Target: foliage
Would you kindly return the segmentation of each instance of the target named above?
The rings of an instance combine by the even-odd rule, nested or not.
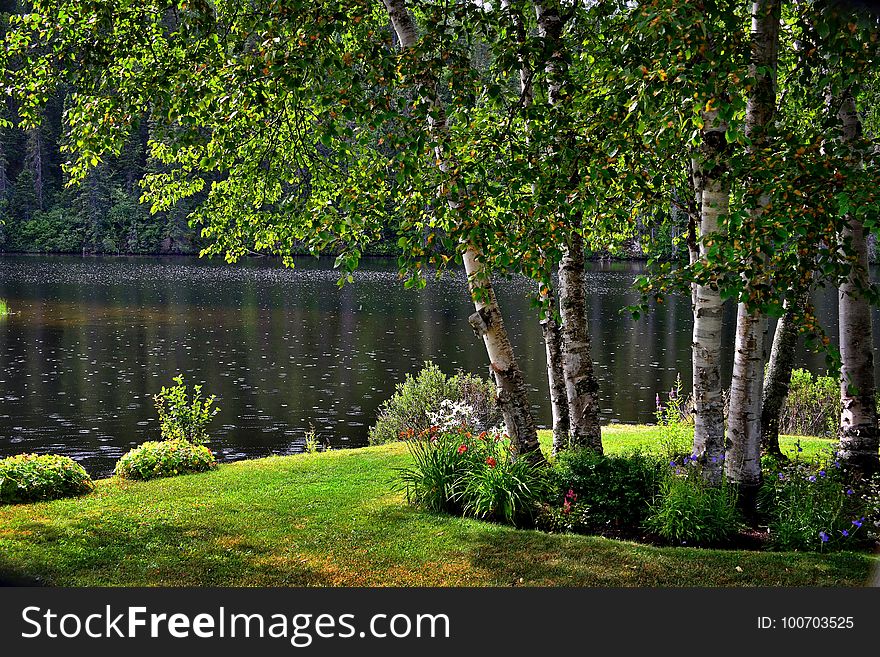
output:
[[[709,486],[695,457],[687,456],[680,461],[672,461],[664,471],[658,493],[652,503],[646,522],[646,528],[667,540],[682,544],[705,545],[722,543],[738,531],[741,521],[737,506],[737,496],[734,488],[725,482],[716,487]]]
[[[602,455],[589,448],[563,451],[556,459],[551,473],[549,503],[539,519],[539,527],[553,531],[568,531],[587,533],[605,530],[631,530],[642,526],[660,482],[660,460],[639,450],[617,455]]]
[[[157,442],[146,442],[124,454],[117,463],[114,473],[121,478],[146,480],[155,478],[207,471],[217,467],[214,456],[207,447],[178,438]]]
[[[68,457],[57,455],[22,454],[0,460],[0,503],[4,504],[56,499],[85,494],[93,490],[94,484],[84,468]]]
[[[833,451],[810,461],[802,461],[799,454],[790,462],[780,463],[773,459],[766,459],[767,471],[759,497],[760,508],[768,521],[772,548],[779,550],[826,550],[843,549],[876,539],[880,525],[880,478],[856,479],[849,476]]]
[[[796,369],[792,371],[789,392],[780,411],[779,422],[780,433],[791,435],[835,436],[840,422],[840,385],[838,379],[830,376],[814,376],[806,369]]]
[[[192,399],[188,399],[188,388],[183,382],[183,375],[177,375],[173,380],[177,385],[162,388],[160,392],[154,396],[154,401],[159,417],[162,437],[167,440],[182,439],[198,445],[208,442],[209,438],[206,428],[211,419],[219,412],[219,408],[213,406],[217,396],[213,395],[202,399],[202,385],[194,385]]]
[[[369,439],[371,444],[381,444],[413,436],[433,426],[441,426],[448,428],[464,426],[469,430],[478,432],[491,429],[501,423],[501,415],[496,403],[494,385],[489,381],[461,371],[450,377],[446,376],[437,365],[427,361],[423,369],[415,376],[407,374],[404,381],[396,386],[395,394],[379,408],[376,424],[370,428]]]
[[[306,431],[303,447],[305,453],[312,454],[316,453],[320,451],[320,443],[317,436],[317,431],[313,425],[307,433]]]
[[[0,298],[0,318],[4,318],[8,317],[10,313],[8,304],[5,299]]]
[[[510,440],[506,436],[485,432],[475,435],[462,429],[444,431],[430,430],[421,438],[407,442],[414,465],[400,470],[399,480],[410,502],[428,509],[515,524],[530,520],[538,503],[543,498],[546,483],[543,469],[522,458],[517,459],[512,456]]]
[[[682,381],[679,373],[676,378],[675,386],[667,393],[667,400],[665,405],[661,403],[660,394],[656,395],[656,409],[655,414],[660,432],[660,442],[662,450],[662,456],[667,460],[677,459],[690,453],[693,439],[693,417],[690,409],[691,399],[682,395]]]

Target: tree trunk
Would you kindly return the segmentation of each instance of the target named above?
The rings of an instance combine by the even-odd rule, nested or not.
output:
[[[553,455],[569,447],[570,423],[567,392],[562,364],[562,353],[561,328],[554,316],[556,304],[555,295],[550,290],[547,301],[550,305],[550,309],[541,322],[543,337],[545,345],[549,387],[553,424]]]
[[[598,387],[593,366],[587,318],[585,292],[585,259],[583,239],[579,232],[581,226],[575,226],[568,238],[559,267],[559,296],[561,325],[561,347],[562,369],[565,382],[570,430],[570,446],[585,446],[602,453],[601,427],[599,418]],[[563,79],[563,47],[561,38],[564,21],[555,5],[536,2],[535,7],[539,35],[551,45],[551,55],[545,65],[549,105],[556,105],[562,101]],[[578,180],[578,171],[571,171],[570,180]]]
[[[726,475],[740,490],[741,500],[748,511],[753,509],[762,474],[760,465],[762,398],[765,349],[764,344],[767,316],[758,310],[750,311],[744,303],[739,303],[737,311],[737,326],[729,411],[727,423],[728,447],[725,464]],[[755,80],[747,100],[745,130],[750,142],[748,151],[756,160],[766,141],[766,129],[772,120],[775,108],[775,84],[780,18],[780,0],[756,0],[752,5],[751,52],[749,75]],[[753,227],[757,224],[769,201],[768,195],[762,192],[750,212],[748,222]]]
[[[871,308],[862,292],[869,284],[866,239],[862,223],[854,218],[845,217],[844,240],[852,240],[852,248],[856,257],[851,273],[839,290],[839,335],[841,358],[841,416],[839,456],[842,462],[865,474],[880,470],[879,448],[873,357]],[[841,100],[838,116],[842,125],[843,141],[853,143],[860,135],[861,127],[852,94],[848,91]]]
[[[722,303],[719,290],[710,284],[695,286],[692,352],[693,364],[694,428],[694,452],[702,463],[704,475],[709,483],[717,486],[721,482],[724,451],[724,406],[720,374],[721,353]],[[718,231],[719,219],[727,215],[729,206],[729,190],[723,180],[722,169],[727,150],[725,135],[726,125],[717,119],[717,111],[703,112],[702,148],[703,161],[716,163],[711,169],[696,168],[700,183],[700,257],[705,258],[713,236]]]
[[[44,209],[43,147],[43,140],[40,127],[38,126],[28,131],[26,151],[26,163],[31,169],[33,174],[34,194],[37,209],[41,211]]]
[[[529,403],[524,378],[514,355],[494,293],[490,278],[477,250],[471,245],[467,245],[463,258],[472,300],[476,311],[469,319],[470,324],[483,339],[498,391],[498,402],[505,420],[506,431],[518,453],[536,462],[544,461],[538,440],[536,428]],[[415,24],[406,7],[405,0],[384,0],[386,9],[402,48],[406,49],[414,47],[418,37]],[[435,87],[431,86],[422,90],[438,111],[432,112],[428,119],[427,130],[436,134],[446,132],[448,128],[442,106]],[[451,169],[450,163],[438,157],[440,170],[447,171]],[[450,203],[457,207],[456,199],[449,199]]]
[[[784,303],[784,313],[777,323],[774,335],[767,373],[764,381],[762,397],[761,438],[762,447],[765,452],[776,457],[783,457],[779,444],[779,422],[781,410],[789,391],[795,350],[798,336],[798,328],[795,320],[797,308],[789,298]]]
[[[560,325],[556,320],[557,300],[550,283],[545,287],[541,284],[540,297],[546,308],[541,324],[545,350],[552,417],[552,451],[554,455],[568,447],[570,425],[568,404],[562,362],[561,332]],[[532,71],[528,62],[520,55],[519,64],[521,103],[524,108],[530,107],[533,101]],[[525,44],[527,36],[524,22],[521,15],[510,7],[510,0],[502,0],[501,8],[511,13],[515,36],[519,45]]]
[[[560,299],[562,363],[568,402],[571,446],[587,446],[602,453],[601,429],[599,418],[598,389],[591,356],[591,343],[587,324],[584,274],[585,260],[583,243],[578,233],[573,232],[559,266],[559,295]]]

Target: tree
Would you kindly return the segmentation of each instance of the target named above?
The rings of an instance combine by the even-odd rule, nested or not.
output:
[[[742,301],[737,308],[736,340],[727,427],[729,438],[725,467],[727,478],[737,485],[747,507],[753,507],[756,493],[761,483],[761,408],[764,373],[764,336],[767,319],[761,309],[751,309]],[[767,135],[776,107],[776,80],[781,6],[779,0],[757,0],[752,4],[750,76],[753,80],[750,86],[745,117],[745,136],[748,141],[747,154],[755,158],[758,167],[767,145]],[[754,226],[769,203],[769,194],[759,192],[746,221]]]

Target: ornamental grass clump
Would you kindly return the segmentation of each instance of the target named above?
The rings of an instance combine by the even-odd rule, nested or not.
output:
[[[453,429],[441,430],[435,427],[423,432],[407,443],[414,463],[411,467],[399,469],[399,484],[405,490],[409,503],[431,510],[520,525],[530,523],[546,491],[546,473],[544,468],[514,455],[510,440],[504,435],[485,431],[475,434],[465,429]]]
[[[202,445],[195,445],[183,439],[175,439],[158,442],[146,442],[125,454],[117,463],[114,473],[121,478],[144,480],[206,471],[217,468],[216,460],[210,450]]]
[[[706,479],[696,456],[690,455],[678,460],[670,461],[661,479],[658,493],[651,506],[645,525],[648,530],[671,542],[693,545],[713,545],[723,543],[736,534],[742,523],[741,516],[737,508],[737,496],[734,487],[723,481],[719,486],[711,486]]]
[[[81,495],[91,492],[94,488],[94,484],[84,468],[68,457],[57,455],[20,454],[0,460],[0,504],[31,502],[56,499]]]

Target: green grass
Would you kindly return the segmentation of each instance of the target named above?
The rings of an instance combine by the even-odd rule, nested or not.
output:
[[[144,482],[102,479],[90,496],[44,503],[0,507],[0,571],[8,577],[34,578],[53,585],[330,586],[417,586],[550,585],[615,587],[620,586],[741,586],[862,585],[869,577],[876,559],[863,553],[769,553],[654,547],[596,537],[549,534],[423,512],[407,506],[401,493],[391,491],[396,468],[409,463],[405,444],[395,444],[354,450],[253,460],[221,465],[217,471]],[[606,428],[605,443],[609,453],[655,443],[657,429],[619,426]],[[818,447],[829,442],[814,439],[803,443]]]

